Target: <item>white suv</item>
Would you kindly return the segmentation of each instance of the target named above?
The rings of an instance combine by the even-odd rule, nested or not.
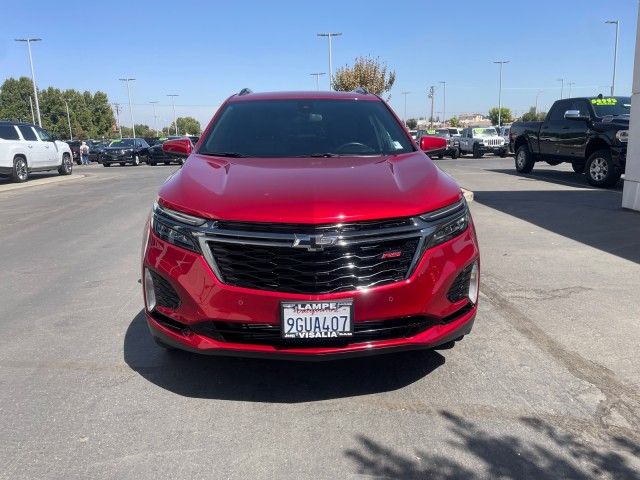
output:
[[[0,176],[10,176],[15,182],[24,182],[28,179],[29,173],[42,171],[57,170],[62,175],[70,175],[72,171],[72,155],[69,145],[64,142],[55,140],[50,134],[40,127],[31,124],[5,121],[0,121]]]

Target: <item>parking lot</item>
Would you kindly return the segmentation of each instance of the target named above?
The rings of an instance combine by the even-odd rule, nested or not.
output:
[[[639,308],[635,294],[640,289],[640,219],[637,214],[619,209],[621,190],[594,190],[568,169],[539,167],[528,177],[515,175],[512,158],[465,158],[437,163],[476,195],[471,205],[482,250],[481,306],[472,334],[451,349],[320,363],[205,357],[163,351],[152,342],[144,321],[139,267],[143,225],[159,186],[176,166],[106,168],[95,166],[75,168],[75,179],[35,186],[45,175],[34,175],[31,186],[0,190],[0,274],[2,314],[0,344],[0,478],[345,478],[580,478],[638,479],[640,444]]]

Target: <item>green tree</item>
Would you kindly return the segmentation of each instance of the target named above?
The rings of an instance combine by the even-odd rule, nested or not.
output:
[[[529,111],[523,114],[520,118],[520,120],[524,122],[531,121],[543,121],[546,116],[546,112],[536,112],[536,111],[535,107],[530,107]]]
[[[417,128],[417,121],[415,118],[411,118],[406,121],[406,123],[407,127],[411,130],[413,130]]]
[[[199,135],[201,132],[201,126],[198,120],[192,117],[177,117],[178,133],[180,135]],[[170,126],[170,134],[175,134],[175,124],[173,121]]]
[[[513,119],[511,110],[503,106],[500,110],[500,120],[502,124],[512,122]],[[490,109],[488,115],[492,125],[498,125],[498,117],[499,109],[496,107]]]
[[[459,118],[456,116],[454,116],[450,118],[448,122],[451,127],[460,127],[461,124]]]
[[[390,90],[395,82],[396,76],[395,71],[390,71],[385,63],[381,63],[378,58],[364,57],[357,57],[352,67],[347,65],[337,70],[334,76],[333,85],[334,90],[343,91],[351,91],[359,87],[364,87],[370,92],[378,95],[382,95]]]
[[[19,79],[9,78],[5,80],[0,88],[0,119],[31,122],[32,120],[29,97],[33,95],[33,85],[30,79],[26,77],[20,77]],[[34,115],[35,113],[35,101],[34,103]]]

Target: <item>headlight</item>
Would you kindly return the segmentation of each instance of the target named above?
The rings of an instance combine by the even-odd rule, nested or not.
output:
[[[618,130],[620,131],[616,132],[616,138],[619,142],[623,143],[627,143],[628,141],[628,134],[629,136],[628,130]]]
[[[195,230],[193,227],[203,226],[207,221],[201,218],[195,217],[161,206],[157,202],[154,204],[151,223],[152,229],[157,236],[163,240],[177,246],[198,252],[200,251],[199,244],[194,234]]]
[[[466,230],[470,222],[470,216],[466,202],[463,198],[462,200],[451,206],[432,213],[423,215],[420,218],[425,221],[434,223],[436,230],[430,237],[425,248],[428,249],[452,239],[461,234]]]

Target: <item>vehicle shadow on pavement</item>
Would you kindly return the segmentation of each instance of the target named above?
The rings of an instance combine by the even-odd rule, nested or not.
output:
[[[569,184],[572,186],[593,189],[599,191],[622,192],[623,184],[622,180],[618,181],[615,187],[605,190],[591,186],[587,181],[585,175],[576,173],[572,171],[562,170],[547,168],[534,169],[531,174],[524,174],[518,173],[514,168],[509,169],[488,169],[487,171],[498,173],[506,174],[518,177],[524,180],[537,181],[544,181],[565,186]]]
[[[584,480],[598,478],[639,480],[640,474],[631,464],[630,460],[640,454],[640,444],[619,435],[606,436],[597,448],[581,439],[579,433],[570,433],[538,418],[518,418],[519,432],[525,432],[525,436],[507,435],[497,435],[486,431],[470,421],[448,411],[440,411],[438,415],[445,420],[452,439],[446,442],[448,455],[434,454],[432,447],[416,448],[409,454],[397,452],[392,448],[363,435],[356,437],[356,447],[345,451],[344,455],[354,462],[358,473],[372,478],[425,479],[443,480],[518,479],[553,480],[561,479]]]
[[[53,177],[57,177],[60,175],[56,170],[51,172],[44,172],[30,173],[27,182],[35,180],[44,179]],[[0,185],[5,185],[14,183],[14,180],[10,177],[0,176]]]
[[[142,310],[132,321],[126,333],[124,343],[124,359],[128,366],[149,381],[169,391],[188,397],[278,403],[296,403],[371,394],[399,389],[421,379],[445,363],[445,357],[434,351],[419,351],[323,362],[312,362],[208,356],[179,351],[166,351],[154,343],[148,330],[144,313]]]
[[[640,263],[640,214],[621,208],[621,195],[617,192],[595,189],[570,189],[568,190],[554,190],[474,191],[474,201],[579,242],[636,263]]]

